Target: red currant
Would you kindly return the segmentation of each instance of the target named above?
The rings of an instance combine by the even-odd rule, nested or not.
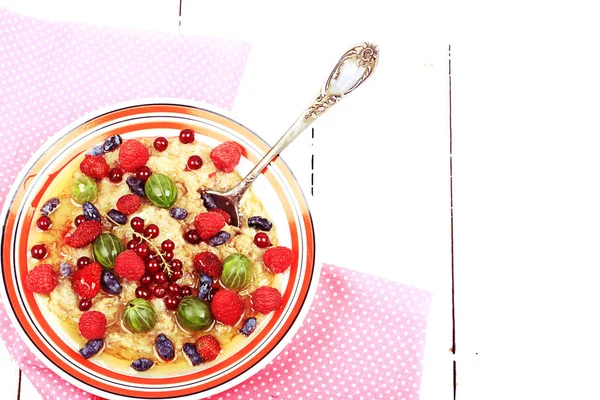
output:
[[[150,292],[148,288],[144,286],[138,286],[135,291],[135,294],[137,298],[142,298],[148,300],[150,297]]]
[[[141,243],[136,247],[134,251],[142,258],[146,258],[149,254],[149,248],[147,244],[145,243]]]
[[[162,152],[166,150],[168,146],[168,142],[166,138],[162,137],[157,137],[154,141],[153,145],[156,150],[160,152]]]
[[[91,299],[87,298],[83,298],[79,300],[78,308],[82,311],[86,311],[90,309],[92,305],[92,303]]]
[[[146,182],[148,178],[152,175],[152,171],[147,166],[143,166],[139,168],[135,171],[135,176],[139,179],[144,183]]]
[[[180,141],[185,144],[188,144],[194,142],[194,131],[190,129],[185,129],[180,132],[179,137]]]
[[[272,246],[272,244],[270,241],[269,237],[266,233],[262,232],[260,232],[255,235],[254,240],[255,245],[260,248],[266,248],[270,246]]]
[[[167,282],[167,275],[163,272],[161,271],[154,273],[153,278],[154,282],[158,284],[162,284]]]
[[[161,243],[161,249],[165,251],[174,250],[175,246],[174,242],[172,240],[168,239]]]
[[[183,264],[181,260],[177,259],[173,259],[170,263],[171,268],[174,270],[181,270],[183,266]]]
[[[183,296],[183,297],[192,295],[193,291],[191,287],[186,285],[187,286],[181,286],[180,289],[180,295]]]
[[[158,285],[154,287],[153,291],[153,295],[157,298],[162,298],[166,295],[167,291],[165,287],[161,285]]]
[[[33,258],[40,260],[45,258],[47,254],[47,250],[45,245],[43,244],[37,244],[39,245],[34,245],[31,250],[31,254]]]
[[[92,262],[90,258],[83,256],[85,257],[80,257],[77,261],[77,265],[78,269],[80,269],[88,265]]]
[[[148,286],[151,284],[153,279],[151,273],[150,275],[150,271],[149,271],[143,275],[139,280],[140,284],[147,287]]]
[[[144,229],[144,221],[142,218],[138,217],[135,217],[131,219],[130,224],[132,228],[135,232],[142,233]]]
[[[195,230],[189,230],[184,234],[184,238],[186,241],[187,242],[191,244],[196,244],[200,243],[200,237],[197,231]]]
[[[123,168],[118,167],[114,167],[116,168],[111,168],[108,173],[109,181],[112,183],[117,184],[121,182],[123,178],[124,172]]]
[[[170,295],[176,296],[180,294],[180,288],[178,284],[173,282],[168,284],[167,288]]]
[[[170,261],[172,260],[174,256],[173,252],[169,250],[170,251],[164,251],[162,254],[165,261]]]
[[[144,230],[144,236],[152,239],[158,237],[160,233],[160,230],[158,226],[154,224],[149,224]]]
[[[79,215],[74,219],[75,226],[79,226],[80,224],[86,220],[84,216],[83,215]]]
[[[201,168],[203,164],[203,162],[200,156],[196,155],[191,155],[193,156],[190,156],[187,162],[187,167],[191,170],[197,170]]]
[[[52,222],[50,218],[47,216],[41,216],[37,221],[37,226],[40,230],[44,231],[48,230],[52,226]]]
[[[165,307],[170,310],[175,310],[178,306],[180,301],[177,297],[173,296],[169,296],[164,298]]]
[[[146,269],[149,273],[153,274],[160,271],[160,263],[155,259],[151,259],[147,264]]]
[[[183,271],[181,270],[172,270],[168,277],[168,279],[170,282],[174,282],[182,278],[183,276]]]
[[[133,239],[129,241],[128,241],[127,245],[127,249],[132,250],[130,249],[135,249],[139,244],[139,242]]]

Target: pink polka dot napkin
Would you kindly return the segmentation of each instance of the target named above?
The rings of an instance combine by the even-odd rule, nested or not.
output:
[[[138,32],[44,21],[25,17],[0,8],[0,177],[0,208],[16,175],[35,150],[50,136],[75,119],[104,106],[131,99],[154,97],[175,97],[202,101],[226,108],[231,108],[249,52],[249,45],[233,41]],[[419,290],[329,265],[324,265],[317,295],[307,318],[290,345],[263,370],[245,382],[212,398],[217,399],[298,399],[305,398],[328,399],[418,399],[426,326],[430,295]],[[89,394],[71,385],[46,368],[26,347],[17,334],[0,302],[0,335],[13,358],[45,399],[97,399]]]

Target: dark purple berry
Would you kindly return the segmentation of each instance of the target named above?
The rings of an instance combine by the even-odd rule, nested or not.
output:
[[[249,227],[264,231],[270,231],[272,228],[272,224],[268,219],[258,216],[253,216],[248,219],[248,225]]]
[[[101,218],[100,214],[98,210],[93,204],[89,202],[85,202],[82,206],[83,210],[83,214],[87,221],[88,220],[93,220],[99,222],[101,222]]]
[[[201,274],[200,279],[200,283],[209,283],[207,284],[212,285],[213,281],[213,278],[204,274]]]
[[[245,320],[243,326],[240,330],[239,332],[245,336],[249,336],[255,329],[257,325],[257,321],[256,318],[252,317]]]
[[[191,343],[185,343],[183,346],[183,352],[185,356],[186,356],[193,366],[196,366],[202,363],[203,361],[201,357],[198,353],[197,349],[195,345]]]
[[[210,278],[210,283],[200,281],[199,287],[198,290],[198,297],[203,300],[207,300],[212,284],[212,278]]]
[[[103,270],[101,274],[101,286],[103,290],[110,294],[115,295],[121,294],[122,290],[122,285],[118,281],[112,271],[107,270]]]
[[[64,278],[65,278],[71,274],[71,269],[72,271],[71,265],[66,262],[61,262],[60,265],[60,276]]]
[[[208,239],[208,243],[212,246],[218,246],[224,244],[229,240],[231,236],[228,232],[222,231],[212,237]]]
[[[102,146],[103,151],[106,152],[112,151],[119,147],[122,142],[122,138],[118,135],[114,135],[116,136],[112,136],[105,140],[105,141]]]
[[[200,196],[203,201],[203,204],[205,208],[209,211],[218,208],[212,197],[207,193],[205,192],[201,192]]]
[[[177,220],[182,220],[186,218],[188,214],[186,210],[184,208],[178,207],[174,207],[170,209],[169,213],[171,217]]]
[[[97,156],[101,155],[104,153],[103,146],[104,145],[100,144],[95,146],[87,153],[88,155]]]
[[[144,187],[144,183],[139,179],[133,176],[129,176],[126,180],[126,182],[131,192],[141,197],[146,197],[145,189]]]
[[[131,363],[130,366],[135,370],[141,372],[145,371],[151,368],[154,364],[155,363],[151,360],[146,358],[139,358]]]
[[[168,361],[173,360],[175,356],[175,350],[172,342],[165,335],[161,333],[157,337],[155,341],[155,347],[158,354],[163,360]]]
[[[60,204],[60,200],[56,197],[49,199],[42,207],[40,211],[40,212],[43,216],[47,216],[51,214]]]
[[[99,352],[102,348],[105,342],[101,339],[95,339],[87,342],[83,348],[79,351],[82,356],[86,359],[87,359],[93,356]]]
[[[115,209],[111,209],[107,214],[109,218],[115,222],[120,225],[123,225],[127,223],[127,216],[121,212]]]

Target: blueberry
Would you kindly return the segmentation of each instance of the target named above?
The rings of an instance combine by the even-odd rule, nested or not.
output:
[[[141,180],[133,176],[131,176],[126,179],[126,182],[128,186],[132,193],[137,195],[141,197],[146,197],[145,191],[144,184]]]
[[[268,219],[258,216],[253,216],[248,219],[248,225],[249,227],[264,231],[270,231],[272,228],[272,224]]]
[[[201,274],[200,279],[200,283],[206,283],[211,284],[213,283],[213,279],[210,277],[204,274]]]
[[[207,300],[211,288],[211,284],[205,283],[200,283],[198,291],[198,297],[203,300]]]
[[[228,232],[222,231],[221,231],[209,239],[208,238],[208,243],[212,246],[217,246],[221,245],[225,243],[229,240],[231,236]]]
[[[103,146],[104,145],[100,144],[95,146],[86,154],[90,155],[95,156],[101,155],[104,153]]]
[[[110,219],[111,219],[118,224],[123,225],[127,222],[127,216],[121,212],[115,209],[111,209],[107,214]]]
[[[183,351],[193,366],[196,366],[202,363],[203,361],[201,357],[198,353],[197,349],[195,345],[191,343],[185,343],[183,346]]]
[[[100,214],[98,210],[93,204],[89,202],[86,202],[82,204],[83,210],[83,214],[86,220],[93,220],[99,222],[101,222],[101,218]]]
[[[188,214],[186,210],[184,208],[176,207],[172,207],[169,212],[171,217],[177,220],[182,220],[186,218]]]
[[[255,329],[257,325],[257,321],[256,318],[252,317],[245,320],[243,326],[240,330],[239,332],[246,336],[249,336]]]
[[[103,142],[102,148],[104,152],[112,151],[120,146],[122,142],[122,138],[118,135],[117,135],[109,137],[104,143]]]
[[[61,262],[60,265],[60,276],[64,278],[65,278],[71,274],[71,265],[65,262]]]
[[[56,197],[52,197],[54,198],[49,199],[42,207],[40,211],[41,214],[45,216],[46,216],[50,215],[60,204],[60,200]]]
[[[130,366],[135,370],[140,372],[145,371],[151,368],[154,364],[155,363],[151,360],[146,358],[139,358],[131,363]]]
[[[112,271],[107,270],[103,270],[101,274],[101,286],[103,290],[110,294],[116,295],[121,294],[122,290],[122,285],[118,281]]]
[[[175,351],[173,343],[162,333],[157,336],[155,343],[155,347],[159,356],[164,360],[169,361],[174,359],[175,355]]]
[[[87,342],[83,348],[79,351],[82,356],[86,359],[87,359],[93,356],[99,352],[102,348],[105,342],[101,339],[95,339]]]
[[[201,192],[200,196],[203,201],[203,204],[206,209],[210,211],[211,210],[218,208],[212,197],[207,193],[205,192]]]

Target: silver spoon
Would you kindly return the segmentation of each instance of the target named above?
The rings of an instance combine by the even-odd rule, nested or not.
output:
[[[279,140],[240,183],[232,189],[224,193],[209,191],[202,192],[201,196],[207,208],[219,208],[227,212],[231,217],[230,225],[239,227],[240,222],[239,203],[243,195],[256,178],[260,175],[262,170],[313,122],[342,98],[354,90],[370,76],[375,69],[379,58],[378,47],[371,43],[361,43],[348,50],[340,59],[326,81],[316,99],[300,116]],[[214,204],[210,205],[211,199]]]

